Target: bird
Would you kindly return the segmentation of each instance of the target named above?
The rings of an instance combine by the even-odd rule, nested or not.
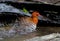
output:
[[[17,27],[17,32],[19,32],[19,34],[26,34],[36,31],[36,29],[38,21],[38,16],[40,16],[40,13],[37,11],[33,11],[31,17],[26,16],[20,17],[18,17],[19,21],[19,27]]]

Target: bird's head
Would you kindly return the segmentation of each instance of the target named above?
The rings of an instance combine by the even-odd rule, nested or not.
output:
[[[38,22],[38,18],[40,15],[41,14],[37,11],[34,11],[32,14],[32,18],[34,23],[37,24]]]
[[[39,17],[40,15],[41,14],[37,11],[35,11],[32,13],[32,17]]]

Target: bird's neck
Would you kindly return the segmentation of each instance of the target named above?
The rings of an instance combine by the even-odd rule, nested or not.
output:
[[[32,19],[33,23],[37,24],[38,22],[38,17],[37,16],[35,17],[32,16]]]

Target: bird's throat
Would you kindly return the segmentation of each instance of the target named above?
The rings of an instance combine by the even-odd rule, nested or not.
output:
[[[32,19],[33,23],[37,24],[38,22],[38,17],[32,17]]]

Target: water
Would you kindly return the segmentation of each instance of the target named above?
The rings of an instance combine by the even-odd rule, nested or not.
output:
[[[6,38],[3,40],[1,41],[22,41],[26,39],[29,39],[39,36],[39,37],[44,35],[48,35],[48,34],[60,32],[60,27],[37,27],[40,28],[36,31],[25,35],[16,35],[15,37],[7,38]]]
[[[35,32],[25,35],[17,35],[14,37],[10,38],[6,38],[2,41],[23,41],[23,40],[32,38],[37,36],[38,34]]]
[[[10,30],[6,31],[6,30],[0,28],[1,32],[0,30],[0,37],[3,37],[1,38],[0,39],[2,41],[22,41],[28,39],[35,38],[33,37],[38,37],[51,34],[53,33],[57,33],[58,32],[59,34],[60,30],[60,27],[37,27],[36,31],[34,32],[23,35],[17,34],[14,30],[17,28],[15,27],[19,27],[18,24],[20,22],[16,21],[16,24],[15,22],[14,26],[11,27]],[[2,28],[4,28],[3,26]]]

